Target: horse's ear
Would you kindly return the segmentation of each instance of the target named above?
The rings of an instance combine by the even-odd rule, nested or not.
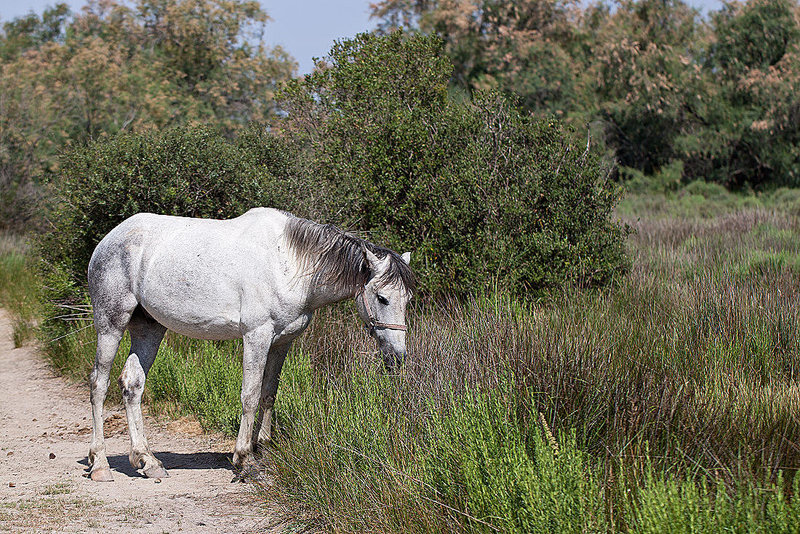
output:
[[[411,253],[409,252],[404,252],[401,257],[406,264],[410,265],[411,255]]]
[[[363,244],[361,246],[367,265],[372,273],[376,273],[380,271],[380,265],[381,263],[378,257],[373,253]]]

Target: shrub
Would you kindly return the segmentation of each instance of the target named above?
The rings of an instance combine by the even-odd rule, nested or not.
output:
[[[209,128],[178,128],[167,131],[124,135],[69,152],[63,159],[62,179],[57,185],[60,198],[53,220],[54,231],[43,237],[42,253],[52,272],[61,271],[62,285],[85,285],[86,268],[93,249],[106,233],[125,219],[139,212],[151,212],[172,215],[213,218],[229,218],[239,215],[251,207],[271,204],[273,199],[267,190],[273,180],[266,166],[257,164],[252,155]]]
[[[253,127],[232,143],[208,128],[181,128],[158,133],[124,135],[72,151],[64,159],[60,206],[56,210],[56,231],[45,238],[44,257],[63,296],[84,283],[86,265],[97,242],[122,219],[141,211],[187,216],[228,218],[257,205],[271,205],[319,220],[365,231],[369,240],[415,253],[414,265],[428,291],[462,295],[500,285],[519,295],[539,295],[545,290],[566,284],[603,285],[627,266],[623,251],[625,230],[610,218],[620,190],[609,179],[610,171],[593,153],[572,141],[573,135],[559,123],[522,116],[509,102],[494,94],[483,94],[468,102],[451,99],[446,89],[451,67],[436,38],[395,33],[385,37],[365,35],[334,45],[329,66],[286,86],[282,99],[290,114],[277,128]]]
[[[587,285],[605,284],[626,265],[622,250],[625,230],[611,220],[610,212],[618,197],[618,188],[608,179],[610,170],[592,153],[572,141],[573,135],[559,123],[522,116],[508,101],[494,94],[479,94],[472,101],[450,98],[447,87],[452,67],[443,55],[438,38],[397,32],[384,37],[365,34],[335,44],[326,62],[320,62],[314,74],[288,83],[279,97],[289,113],[278,132],[303,144],[312,178],[309,188],[326,192],[304,210],[328,221],[367,232],[372,239],[397,249],[415,251],[414,266],[427,290],[460,295],[499,284],[518,294],[539,294],[542,290],[567,283]]]

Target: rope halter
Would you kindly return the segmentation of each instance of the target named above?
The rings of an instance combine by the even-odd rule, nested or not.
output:
[[[365,293],[365,288],[363,287],[357,292],[356,298],[361,297],[369,321],[364,324],[371,332],[377,328],[381,328],[404,331],[408,330],[407,325],[380,322],[376,320]]]

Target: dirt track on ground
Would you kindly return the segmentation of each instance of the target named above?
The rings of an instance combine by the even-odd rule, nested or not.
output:
[[[0,531],[31,532],[217,532],[235,533],[281,530],[271,522],[263,501],[253,494],[251,485],[231,484],[230,455],[233,442],[220,436],[202,433],[197,423],[185,420],[161,422],[147,416],[145,423],[150,446],[172,476],[158,481],[144,478],[131,467],[127,459],[129,445],[124,409],[107,407],[105,418],[107,453],[115,481],[111,483],[95,483],[86,478],[87,458],[91,427],[88,387],[69,383],[54,374],[33,347],[13,348],[10,318],[0,309]]]

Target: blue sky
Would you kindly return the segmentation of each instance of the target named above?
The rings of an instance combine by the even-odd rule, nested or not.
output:
[[[265,39],[268,45],[281,45],[298,61],[300,74],[309,73],[313,67],[312,57],[321,57],[329,50],[334,40],[351,37],[357,33],[373,29],[376,23],[369,19],[369,0],[261,0],[262,5],[273,20],[267,25]],[[59,0],[0,0],[0,20],[6,21],[33,11],[40,14],[45,7],[53,5]],[[704,13],[717,9],[721,6],[721,0],[687,0]],[[87,2],[83,0],[62,0],[69,4],[75,12]]]

